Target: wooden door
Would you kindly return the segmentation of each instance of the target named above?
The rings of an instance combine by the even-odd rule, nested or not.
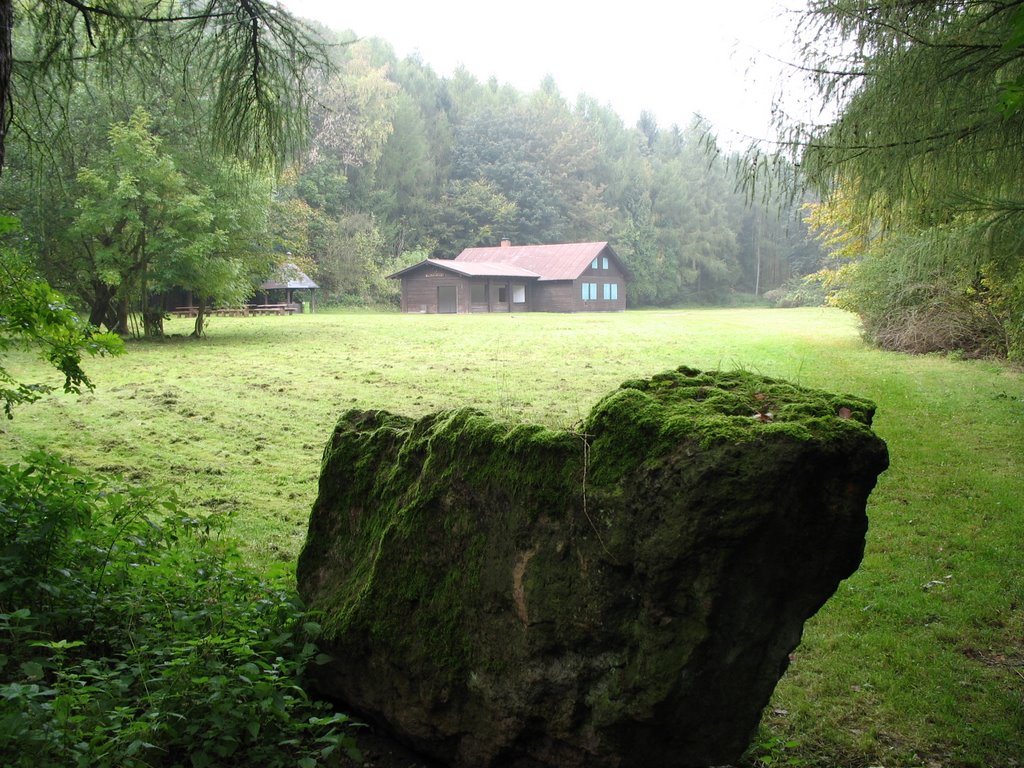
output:
[[[457,294],[457,286],[451,285],[443,285],[437,287],[438,301],[438,313],[458,313]]]

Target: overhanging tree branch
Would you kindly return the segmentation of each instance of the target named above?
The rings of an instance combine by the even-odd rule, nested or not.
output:
[[[145,46],[134,46],[147,28],[158,35],[151,40],[193,47],[203,65],[197,76],[216,89],[212,131],[219,149],[260,167],[278,167],[304,142],[308,99],[305,83],[312,71],[329,68],[323,45],[297,20],[280,7],[265,0],[185,0],[173,3],[141,2],[134,4],[110,0],[88,3],[77,0],[0,0],[0,173],[3,167],[3,152],[17,106],[25,97],[18,97],[13,82],[17,75],[20,90],[30,90],[46,81],[62,85],[70,92],[86,54],[112,79],[127,65],[128,58]],[[33,57],[15,59],[13,53],[15,23],[33,29]]]

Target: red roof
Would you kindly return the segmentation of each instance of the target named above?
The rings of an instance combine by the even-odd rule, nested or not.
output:
[[[575,280],[598,258],[611,258],[628,279],[632,274],[607,242],[580,243],[519,246],[506,245],[489,247],[466,248],[454,259],[428,259],[389,275],[388,278],[399,278],[411,272],[429,267],[434,267],[468,277],[510,277],[542,281]]]
[[[522,268],[539,276],[540,280],[575,280],[599,256],[612,256],[625,271],[624,266],[607,242],[579,243],[519,246],[512,245],[469,248],[462,251],[455,259],[455,263],[467,263],[496,265],[500,264]]]

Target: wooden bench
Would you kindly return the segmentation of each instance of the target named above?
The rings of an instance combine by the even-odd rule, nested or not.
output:
[[[271,314],[278,315],[293,314],[299,312],[299,305],[283,303],[284,304],[270,304],[250,305],[250,309],[251,313],[256,315]]]
[[[249,305],[238,307],[228,307],[210,308],[205,311],[208,316],[227,316],[242,317],[252,315],[288,315],[297,313],[301,311],[301,305],[295,303],[269,304]],[[170,314],[176,317],[196,317],[199,311],[198,307],[190,306],[185,306],[169,310]]]

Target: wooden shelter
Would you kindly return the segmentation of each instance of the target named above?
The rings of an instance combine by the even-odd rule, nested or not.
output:
[[[625,287],[630,274],[608,242],[514,246],[506,239],[499,246],[464,249],[455,259],[428,259],[388,276],[402,281],[402,311],[418,313],[621,311],[625,309]]]
[[[297,304],[300,308],[302,304],[301,296],[303,291],[308,291],[310,313],[315,312],[315,291],[319,286],[294,264],[289,263],[282,266],[278,274],[262,283],[259,288],[263,301],[258,304],[262,306],[270,306],[274,304],[269,300],[277,294],[276,298],[281,299],[280,304],[290,305]]]

